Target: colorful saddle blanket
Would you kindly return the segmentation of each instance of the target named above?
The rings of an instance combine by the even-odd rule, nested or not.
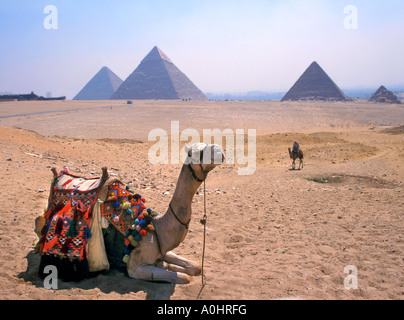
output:
[[[125,236],[128,232],[135,224],[136,219],[141,215],[146,208],[144,204],[145,200],[139,195],[135,195],[131,193],[119,182],[114,182],[108,189],[108,193],[107,198],[101,206],[101,214],[119,231]]]
[[[87,250],[86,246],[88,240],[91,236],[89,226],[90,228],[91,216],[91,207],[85,205],[80,201],[76,201],[76,205],[72,205],[73,201],[71,199],[60,211],[53,215],[53,216],[48,224],[47,230],[45,231],[46,235],[42,250],[42,253],[53,255],[65,255],[83,260],[87,257]]]
[[[136,194],[118,181],[113,182],[110,186],[104,185],[106,179],[100,178],[92,178],[88,179],[72,175],[66,172],[62,172],[52,180],[47,212],[45,214],[47,225],[43,232],[40,244],[40,251],[44,259],[41,265],[50,264],[59,264],[60,259],[75,261],[86,262],[88,241],[91,237],[90,227],[92,219],[93,208],[97,201],[102,201],[100,214],[121,233],[125,236],[125,240],[123,256],[127,262],[131,250],[136,247],[148,231],[154,231],[151,222],[151,209],[146,210],[145,201],[140,195]],[[79,268],[80,276],[73,278],[80,279],[85,277],[86,272],[82,270],[88,268],[85,264]],[[102,188],[108,188],[106,199],[99,199],[99,195]],[[66,274],[77,273],[76,271],[68,268]]]

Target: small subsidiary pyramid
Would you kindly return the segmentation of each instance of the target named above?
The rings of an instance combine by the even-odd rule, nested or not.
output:
[[[111,99],[166,99],[170,100],[177,99],[208,100],[206,96],[201,90],[197,88],[189,78],[175,66],[173,63],[156,45],[145,58],[141,62],[132,74],[128,77],[111,97]]]
[[[401,102],[397,97],[394,93],[388,90],[382,85],[373,95],[370,100],[371,101],[379,103],[402,104],[401,103]]]
[[[106,100],[110,98],[112,94],[116,91],[123,81],[113,72],[109,68],[104,66],[83,88],[72,100]]]
[[[345,95],[320,66],[317,62],[313,62],[302,75],[293,86],[280,101],[314,100],[325,101],[347,101],[348,99]]]

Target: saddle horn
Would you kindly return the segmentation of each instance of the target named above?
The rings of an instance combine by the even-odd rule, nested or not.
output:
[[[108,172],[107,167],[102,167],[102,180],[104,180],[104,181],[108,179],[109,177],[109,176]]]
[[[56,177],[57,179],[58,175],[57,171],[55,167],[52,167],[51,170],[55,179]]]

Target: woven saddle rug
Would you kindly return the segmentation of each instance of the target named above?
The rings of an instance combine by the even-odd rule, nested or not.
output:
[[[102,237],[100,220],[102,216],[120,232],[125,236],[125,251],[122,255],[127,255],[151,229],[151,217],[145,218],[148,214],[142,197],[127,188],[118,179],[96,178],[83,178],[62,171],[58,176],[52,180],[47,210],[45,214],[46,224],[43,230],[39,248],[42,255],[39,271],[39,276],[44,277],[43,270],[48,264],[57,265],[59,272],[58,276],[67,281],[74,280],[78,281],[88,276],[88,271],[99,271],[109,268],[108,262],[104,262],[102,266],[91,266],[92,260],[95,264],[99,264],[98,258],[106,257],[105,248]],[[97,256],[87,261],[90,239],[94,241],[91,247],[98,247],[92,251],[98,251]],[[97,239],[92,238],[92,232]]]

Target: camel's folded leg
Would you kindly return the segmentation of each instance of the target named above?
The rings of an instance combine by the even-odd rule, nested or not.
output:
[[[158,260],[154,265],[159,268],[160,268],[171,271],[176,272],[187,273],[187,270],[183,267],[174,264],[170,264],[162,260]]]
[[[163,260],[170,264],[171,264],[182,267],[183,268],[185,273],[190,275],[193,276],[197,275],[201,273],[201,269],[199,265],[194,262],[193,262],[175,254],[169,250],[163,258]],[[181,270],[179,268],[175,269],[175,267],[173,266],[169,266],[170,270],[177,271]]]
[[[153,265],[139,265],[139,266],[128,268],[128,274],[131,278],[149,281],[158,281],[171,283],[178,284],[186,284],[190,282],[191,278],[187,275],[183,273],[179,272],[174,272],[162,269],[157,267]]]

